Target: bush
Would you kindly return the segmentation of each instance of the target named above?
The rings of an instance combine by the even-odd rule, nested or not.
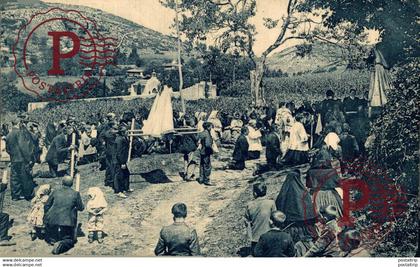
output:
[[[0,79],[1,89],[0,96],[1,94],[1,101],[2,105],[1,110],[1,114],[8,112],[6,111],[19,112],[26,111],[29,102],[35,102],[36,98],[26,93],[24,93],[18,90],[14,83],[9,80],[7,76],[1,75]]]
[[[417,58],[397,70],[394,88],[388,95],[388,103],[384,108],[381,115],[376,121],[373,126],[372,131],[376,138],[370,151],[370,157],[373,161],[382,163],[386,168],[392,171],[396,181],[409,193],[414,194],[418,194],[419,174],[418,168],[419,158],[419,145],[418,140],[420,117],[419,109],[420,103],[420,92],[417,87],[420,83],[420,78],[418,74],[420,71],[420,59]]]

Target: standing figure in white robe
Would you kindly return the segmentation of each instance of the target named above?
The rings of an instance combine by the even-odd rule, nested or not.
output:
[[[302,123],[303,119],[303,114],[299,113],[296,117],[290,129],[290,137],[289,148],[286,153],[282,161],[282,164],[287,165],[291,165],[291,166],[303,164],[309,162],[308,153],[309,149],[308,140],[309,135],[307,134],[303,124]]]
[[[172,93],[172,89],[166,86],[165,86],[163,90],[157,94],[153,104],[150,111],[148,118],[144,121],[144,125],[142,129],[144,134],[154,137],[160,137],[163,135],[174,131],[173,112],[171,99]]]

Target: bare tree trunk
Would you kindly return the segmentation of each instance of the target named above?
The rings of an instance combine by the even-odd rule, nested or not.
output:
[[[296,0],[288,0],[287,16],[284,20],[279,34],[275,42],[271,45],[263,52],[261,57],[255,61],[256,66],[255,70],[252,70],[250,74],[251,84],[251,93],[253,97],[254,103],[257,107],[265,104],[264,94],[264,90],[262,84],[263,77],[265,72],[265,63],[266,59],[271,52],[276,49],[286,41],[285,35],[288,27],[290,23],[290,19],[294,9],[295,3],[296,5]]]
[[[253,99],[254,105],[259,106],[264,105],[265,103],[264,92],[263,88],[262,83],[265,67],[265,59],[260,60],[256,61],[256,68],[250,72],[251,88],[251,92]]]
[[[177,1],[175,1],[176,7],[176,15],[175,19],[176,23],[177,41],[177,58],[178,62],[179,82],[179,88],[180,96],[182,111],[185,115],[186,109],[185,103],[182,91],[183,87],[183,75],[182,70],[181,51],[181,47],[180,32],[179,28],[178,9],[178,5]]]

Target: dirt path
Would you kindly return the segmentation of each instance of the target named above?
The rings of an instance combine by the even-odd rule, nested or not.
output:
[[[196,229],[200,242],[205,239],[208,234],[221,234],[219,233],[208,233],[207,227],[213,220],[218,213],[222,210],[246,188],[247,181],[243,178],[251,175],[253,167],[257,161],[250,163],[247,170],[241,172],[217,169],[224,165],[220,161],[216,161],[211,177],[216,186],[212,187],[203,186],[195,182],[181,183],[176,191],[176,194],[166,194],[167,197],[159,203],[147,219],[143,221],[140,230],[140,234],[143,238],[139,248],[135,251],[131,255],[142,256],[153,256],[156,243],[158,239],[161,227],[173,223],[172,218],[171,209],[172,205],[178,202],[184,202],[188,208],[188,214],[187,223]],[[203,254],[206,255],[206,251],[203,247]]]
[[[171,206],[178,202],[185,202],[188,207],[188,214],[187,223],[196,228],[200,242],[204,243],[202,251],[205,256],[208,248],[203,241],[208,239],[210,235],[225,235],[229,233],[217,233],[208,231],[207,226],[234,200],[248,187],[247,178],[251,176],[256,163],[262,161],[247,162],[247,169],[243,171],[222,170],[221,167],[227,164],[226,160],[231,151],[223,148],[221,152],[213,161],[212,181],[217,185],[213,187],[207,187],[194,182],[182,182],[176,171],[183,169],[181,157],[164,155],[154,155],[134,160],[129,167],[136,172],[150,170],[150,166],[160,165],[173,182],[164,184],[135,183],[131,184],[135,190],[128,199],[118,199],[109,188],[102,187],[106,194],[109,206],[105,219],[105,231],[108,235],[103,244],[94,243],[89,244],[86,237],[79,237],[76,247],[63,255],[80,256],[93,256],[97,255],[110,256],[152,256],[159,234],[161,227],[172,223]],[[7,210],[16,221],[16,225],[10,230],[14,240],[19,244],[12,247],[2,247],[0,255],[15,256],[51,256],[51,247],[41,240],[31,241],[28,233],[30,229],[26,222],[26,217],[30,209],[30,204],[24,201],[16,202],[7,201]],[[82,197],[86,203],[86,192],[89,186],[101,186],[103,178],[103,172],[98,172],[93,163],[80,168],[83,177],[87,177],[81,187]],[[79,217],[83,232],[87,234],[85,227],[87,216],[86,212],[80,212]],[[50,183],[58,187],[59,179],[38,179],[38,184]],[[134,175],[133,181],[141,180],[138,175]]]

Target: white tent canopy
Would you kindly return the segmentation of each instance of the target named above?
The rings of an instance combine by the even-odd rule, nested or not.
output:
[[[144,123],[143,129],[143,134],[148,135],[154,137],[159,137],[163,135],[174,131],[173,112],[171,97],[172,95],[172,89],[166,86],[165,86],[162,92],[157,94],[147,119]]]

